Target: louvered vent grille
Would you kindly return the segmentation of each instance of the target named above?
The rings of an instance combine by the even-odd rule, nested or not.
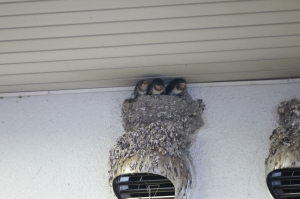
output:
[[[175,195],[175,189],[173,183],[168,179],[162,176],[158,175],[143,173],[138,174],[124,175],[118,177],[114,179],[113,185],[114,191],[118,199],[123,199],[144,198],[148,198],[159,199],[174,199]]]
[[[299,170],[295,169],[284,169],[280,170],[276,170],[272,172],[268,175],[267,180],[268,187],[271,193],[275,199],[300,199],[300,168]]]

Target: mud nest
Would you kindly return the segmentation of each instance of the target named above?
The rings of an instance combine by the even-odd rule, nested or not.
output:
[[[160,96],[148,96],[150,95],[141,96],[137,101],[126,100],[123,105],[122,110],[123,122],[123,126],[126,132],[133,131],[146,126],[154,122],[158,122],[171,123],[181,136],[187,136],[194,133],[198,129],[203,125],[202,112],[203,114],[204,106],[202,100],[193,100],[188,93],[181,97],[164,95]]]
[[[266,160],[266,165],[269,160],[272,164],[271,159],[276,153],[283,154],[287,151],[299,150],[300,144],[300,101],[296,99],[292,99],[291,101],[286,101],[282,102],[278,108],[279,120],[279,127],[275,128],[270,138],[271,143],[270,146],[269,156]],[[275,160],[275,166],[279,164],[280,160]]]
[[[115,146],[110,151],[110,164],[109,179],[110,183],[116,176],[118,169],[123,166],[124,162],[133,156],[137,156],[139,159],[143,159],[145,156],[150,157],[147,164],[137,165],[134,161],[130,168],[134,171],[143,169],[140,167],[147,167],[149,170],[160,163],[160,157],[171,157],[173,161],[180,162],[179,165],[184,169],[186,163],[181,156],[189,156],[189,152],[188,150],[192,142],[192,136],[203,124],[202,115],[205,107],[202,100],[193,100],[190,95],[187,93],[181,97],[164,95],[158,96],[144,95],[135,100],[131,99],[125,100],[122,108],[123,126],[126,132],[126,133],[119,137]],[[172,169],[172,162],[167,165],[163,165],[167,168]]]

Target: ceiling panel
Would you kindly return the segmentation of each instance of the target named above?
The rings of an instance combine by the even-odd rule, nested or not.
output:
[[[232,81],[299,77],[300,60],[300,0],[283,1],[279,0],[265,1],[188,0],[183,2],[179,0],[170,1],[166,0],[129,0],[125,2],[120,0],[100,1],[93,0],[83,1],[24,1],[8,3],[0,0],[0,92],[10,92],[73,89],[126,86],[132,86],[141,78],[148,78],[161,77],[167,81],[178,76],[185,78],[190,82]]]
[[[181,0],[171,0],[173,1],[165,0],[153,0],[149,1],[145,0],[128,0],[124,1],[120,0],[103,0],[99,1],[95,0],[87,0],[83,1],[75,0],[67,0],[52,2],[56,0],[53,0],[0,0],[0,2],[4,3],[3,6],[1,4],[0,12],[0,16],[22,15],[35,14],[57,13],[64,12],[74,12],[83,11],[100,10],[104,10],[123,9],[144,7],[159,6],[169,6],[191,4],[197,4],[218,3],[234,1],[235,0],[185,0],[184,2]],[[22,4],[12,4],[9,2],[23,2]]]
[[[300,35],[298,36],[271,37],[267,38],[241,39],[237,40],[229,40],[198,42],[171,43],[167,44],[143,45],[114,47],[98,48],[76,49],[61,50],[41,51],[31,52],[9,53],[0,54],[0,64],[8,64],[34,62],[42,62],[64,60],[71,60],[75,58],[78,59],[92,59],[96,58],[101,59],[106,59],[126,57],[154,56],[171,54],[190,53],[197,53],[231,51],[253,49],[265,49],[287,47],[300,46]],[[18,58],[16,61],[16,54],[18,54]]]
[[[294,25],[299,25],[300,21],[300,11],[285,11],[281,12],[275,12],[243,14],[219,16],[176,18],[149,20],[141,20],[121,22],[101,23],[91,23],[67,25],[36,27],[14,28],[8,28],[0,29],[0,41],[6,41],[32,39],[41,39],[65,37],[69,37],[93,35],[105,35],[128,34],[140,33],[147,32],[158,32],[179,30],[200,29],[210,29],[247,26],[258,26],[274,24],[297,23]]]
[[[141,79],[139,78],[132,79],[122,79],[106,80],[84,81],[64,82],[62,83],[58,82],[54,83],[38,84],[24,84],[20,85],[0,86],[2,93],[16,92],[39,91],[64,90],[61,88],[76,89],[96,88],[105,87],[121,87],[131,86]],[[235,73],[219,73],[196,75],[188,75],[184,76],[188,82],[207,82],[230,81],[250,80],[257,79],[268,79],[291,78],[296,78],[300,76],[300,69],[286,70],[281,70],[261,71]],[[164,77],[167,82],[179,76],[166,76]],[[152,76],[147,78],[153,78]]]
[[[245,2],[228,2],[225,4],[204,4],[198,3],[167,6],[154,6],[135,8],[101,10],[100,6],[98,10],[92,9],[94,10],[65,12],[45,13],[39,15],[33,14],[10,16],[2,16],[0,19],[0,28],[17,28],[26,27],[49,26],[67,25],[76,24],[97,23],[120,22],[141,20],[160,19],[173,18],[192,17],[219,16],[252,13],[262,13],[294,10],[298,3],[293,1],[282,1],[275,4],[271,4],[267,1],[260,3],[260,6],[258,7],[250,1]]]
[[[152,78],[156,76],[177,76],[181,77],[183,73],[185,76],[196,75],[208,75],[222,73],[235,73],[267,71],[271,72],[274,71],[299,69],[295,65],[300,65],[300,58],[292,58],[290,59],[276,59],[270,60],[248,61],[224,62],[219,63],[197,64],[176,65],[156,66],[147,67],[127,68],[108,69],[96,70],[71,71],[63,72],[42,73],[9,75],[3,76],[0,80],[0,86],[11,85],[19,85],[45,83],[65,82],[84,81],[110,80],[111,79],[137,79],[141,77],[145,77]],[[203,80],[199,78],[198,82],[203,82]],[[284,70],[282,67],[283,63],[285,66]]]
[[[104,35],[84,36],[61,38],[33,39],[28,40],[8,41],[2,41],[0,47],[0,53],[37,51],[58,50],[79,49],[86,48],[117,47],[139,45],[148,45],[191,42],[207,41],[233,40],[238,39],[259,38],[283,36],[296,36],[300,35],[300,30],[298,26],[299,24],[292,23],[288,24],[275,24],[259,26],[252,26],[232,27],[226,28],[204,29],[184,30],[157,32],[150,32],[131,34]]]

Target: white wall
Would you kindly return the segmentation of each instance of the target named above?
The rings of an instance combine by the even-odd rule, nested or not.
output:
[[[0,99],[0,199],[7,199],[83,199],[114,199],[107,182],[108,159],[108,151],[113,145],[117,137],[123,133],[121,122],[121,106],[124,99],[130,96],[130,92],[121,92],[36,96],[17,98],[8,98]],[[202,98],[206,104],[205,116],[205,126],[200,130],[196,141],[191,150],[198,179],[192,199],[243,199],[247,198],[256,199],[265,199],[270,198],[265,184],[264,161],[268,153],[268,138],[276,124],[277,115],[275,107],[280,101],[300,96],[300,83],[266,85],[190,88],[189,91],[194,98]]]

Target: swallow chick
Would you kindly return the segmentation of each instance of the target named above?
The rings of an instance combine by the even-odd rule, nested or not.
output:
[[[136,85],[132,94],[132,98],[135,99],[140,96],[142,95],[146,95],[148,91],[149,84],[146,80],[143,80],[139,81]]]
[[[175,95],[182,96],[184,93],[186,89],[186,81],[183,79],[175,79],[171,81],[166,88],[166,94],[169,95]]]
[[[148,91],[148,95],[157,95],[164,94],[165,92],[165,86],[163,80],[159,78],[157,78],[153,80],[150,85]]]

